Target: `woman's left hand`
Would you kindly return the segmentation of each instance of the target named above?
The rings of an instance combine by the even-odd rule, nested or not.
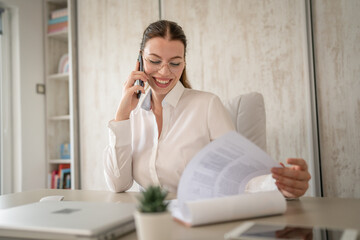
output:
[[[306,161],[303,159],[294,158],[290,158],[286,160],[288,164],[293,165],[290,167],[286,167],[282,164],[283,168],[271,168],[272,176],[276,181],[275,183],[284,196],[288,198],[296,198],[304,195],[307,190],[309,185],[308,183],[311,178]]]

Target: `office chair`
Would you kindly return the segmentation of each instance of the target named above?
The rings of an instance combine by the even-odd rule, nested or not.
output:
[[[254,143],[266,152],[266,115],[265,111],[264,100],[262,94],[255,92],[243,94],[231,99],[223,101],[224,106],[227,108],[234,123],[237,131],[245,137]]]

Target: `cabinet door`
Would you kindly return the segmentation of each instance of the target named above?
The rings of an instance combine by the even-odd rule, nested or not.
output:
[[[359,146],[360,140],[360,43],[360,2],[356,0],[349,1],[312,1],[314,24],[314,44],[318,100],[320,144],[321,156],[323,160],[321,164],[324,194],[325,197],[360,198],[360,187],[355,183],[360,181],[360,150]]]

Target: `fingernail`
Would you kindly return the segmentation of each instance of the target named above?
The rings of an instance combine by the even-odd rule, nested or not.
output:
[[[274,174],[272,174],[272,176],[274,179],[278,179],[278,175]]]

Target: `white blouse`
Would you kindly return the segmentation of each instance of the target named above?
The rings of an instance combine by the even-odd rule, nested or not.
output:
[[[151,90],[141,97],[139,104],[131,113],[129,120],[109,122],[109,144],[104,151],[104,169],[106,181],[109,189],[115,192],[127,191],[132,185],[134,180],[145,188],[150,185],[158,185],[172,192],[176,193],[179,181],[183,171],[188,163],[196,153],[213,140],[228,132],[236,129],[227,111],[217,96],[210,93],[185,88],[179,81],[176,86],[169,92],[162,102],[163,110],[163,124],[161,134],[159,138],[157,124],[155,116],[151,109]]]

